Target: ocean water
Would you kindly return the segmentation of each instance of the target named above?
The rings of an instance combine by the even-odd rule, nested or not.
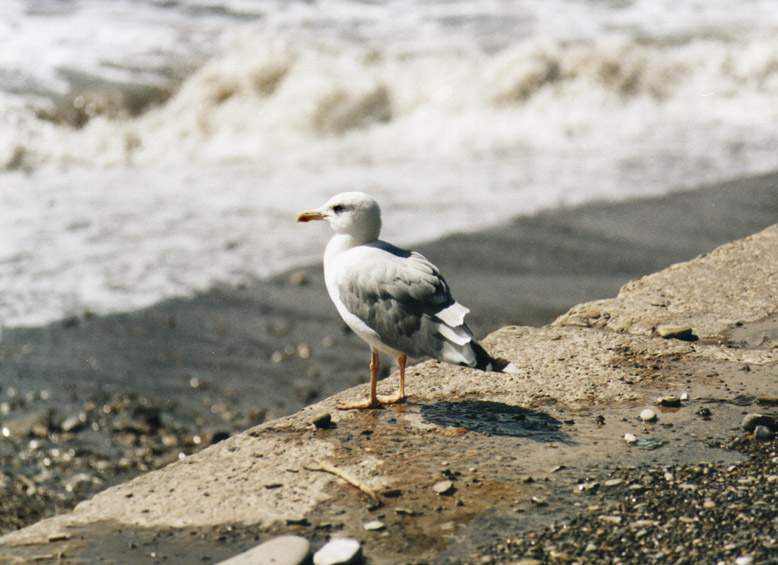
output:
[[[326,226],[297,225],[294,216],[342,190],[364,190],[377,196],[384,210],[384,237],[405,246],[456,231],[474,230],[541,210],[599,199],[630,199],[778,169],[778,12],[771,1],[663,0],[387,0],[114,0],[5,0],[0,17],[0,326],[36,325],[87,312],[106,313],[145,307],[163,299],[271,275],[320,258],[328,233]]]

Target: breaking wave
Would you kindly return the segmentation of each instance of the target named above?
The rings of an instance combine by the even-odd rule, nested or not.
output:
[[[527,39],[494,52],[453,48],[389,50],[343,42],[320,41],[251,25],[235,32],[220,52],[179,83],[167,85],[84,84],[56,101],[6,105],[5,121],[14,125],[0,133],[0,169],[33,168],[43,165],[74,166],[177,163],[195,160],[212,164],[283,159],[381,161],[425,155],[452,159],[501,156],[540,148],[611,147],[626,143],[672,143],[673,136],[698,132],[703,140],[715,129],[715,137],[746,138],[775,146],[778,85],[778,38],[762,36],[736,40],[723,37],[695,38],[684,41],[644,42],[617,37],[574,42]]]

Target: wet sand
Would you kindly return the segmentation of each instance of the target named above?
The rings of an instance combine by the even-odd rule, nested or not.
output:
[[[145,310],[116,315],[70,319],[41,328],[4,329],[0,342],[0,419],[4,427],[13,424],[20,432],[0,449],[5,490],[17,492],[21,514],[2,518],[3,529],[16,527],[68,506],[119,480],[168,463],[179,453],[190,453],[266,419],[291,412],[345,388],[366,381],[369,356],[366,345],[345,329],[324,290],[320,264],[237,288],[217,288],[191,299],[170,300]],[[472,310],[469,321],[479,337],[506,324],[542,326],[579,302],[615,295],[624,282],[709,251],[719,245],[761,230],[778,219],[778,175],[769,175],[643,201],[590,205],[545,213],[482,232],[457,235],[416,247],[441,268],[459,300]],[[31,512],[30,492],[47,494]],[[74,455],[51,459],[51,448]],[[76,489],[65,490],[72,476],[80,477]]]

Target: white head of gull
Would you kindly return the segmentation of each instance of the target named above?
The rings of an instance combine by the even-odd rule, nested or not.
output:
[[[396,403],[405,401],[405,369],[408,358],[430,358],[485,370],[492,370],[494,361],[473,336],[463,318],[470,311],[453,299],[448,285],[437,268],[419,253],[401,249],[378,239],[381,227],[380,207],[373,198],[361,192],[348,192],[334,196],[320,208],[300,213],[297,221],[323,220],[329,223],[335,234],[327,245],[324,256],[325,283],[329,294],[345,323],[371,347],[371,391],[367,401],[339,404],[340,409],[373,408],[383,403]],[[388,397],[376,395],[380,351],[398,358],[400,370],[399,391]]]

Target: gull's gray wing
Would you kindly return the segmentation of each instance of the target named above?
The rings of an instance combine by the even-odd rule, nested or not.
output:
[[[476,356],[471,344],[476,342],[463,319],[468,310],[453,299],[448,285],[436,267],[420,254],[403,250],[381,241],[377,241],[360,249],[357,261],[344,268],[337,281],[340,298],[346,308],[376,333],[384,344],[411,357],[431,357],[455,363],[476,366]]]

